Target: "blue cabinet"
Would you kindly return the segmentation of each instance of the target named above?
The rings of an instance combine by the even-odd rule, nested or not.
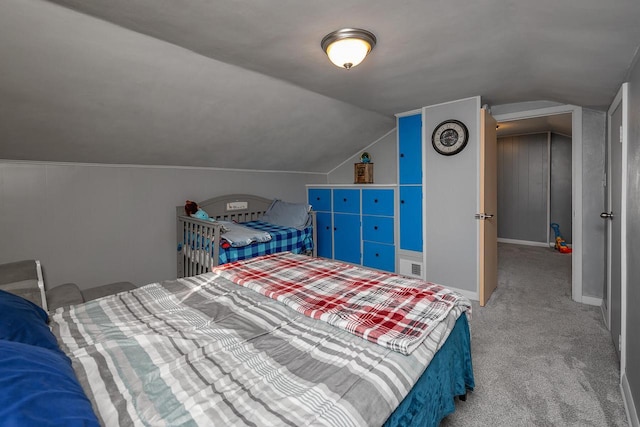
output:
[[[423,252],[423,203],[422,168],[422,114],[398,117],[398,150],[399,154],[398,165],[400,186],[399,191],[399,249],[418,252]]]
[[[333,219],[334,221],[334,258],[339,260],[356,264],[361,264],[360,241],[360,215],[350,214],[334,213]]]
[[[316,212],[317,241],[315,243],[317,246],[317,253],[319,257],[332,258],[333,254],[333,236],[332,217],[330,212]]]
[[[319,188],[310,186],[308,190],[308,202],[317,212],[317,244],[319,256],[392,272],[395,272],[395,188],[364,188],[360,187],[338,188]]]
[[[331,212],[331,189],[309,189],[308,194],[308,204],[311,205],[313,210],[317,212]]]
[[[423,237],[422,229],[423,225],[422,204],[422,186],[401,186],[400,189],[400,248],[402,249],[420,252],[423,250]]]
[[[400,117],[398,119],[398,128],[399,182],[400,185],[413,184],[422,184],[422,118],[420,113],[415,115]]]
[[[360,189],[333,189],[333,212],[360,214]]]

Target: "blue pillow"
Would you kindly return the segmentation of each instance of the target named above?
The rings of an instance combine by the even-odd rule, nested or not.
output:
[[[47,325],[48,319],[48,314],[41,308],[35,304],[19,296],[0,290],[0,340],[14,341],[46,348],[53,350],[60,351],[57,341]]]
[[[90,402],[76,378],[69,359],[62,353],[43,348],[16,342],[0,340],[0,425],[5,426],[100,426]]]
[[[285,201],[275,199],[260,219],[262,221],[278,225],[302,230],[303,229],[310,225],[310,218],[309,213],[311,206],[306,204],[283,202]]]

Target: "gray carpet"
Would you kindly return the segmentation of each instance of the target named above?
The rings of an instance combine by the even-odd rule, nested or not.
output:
[[[471,324],[472,338],[472,353],[476,388],[468,397],[466,402],[457,401],[455,413],[444,419],[440,426],[628,426],[619,386],[619,365],[610,336],[604,325],[600,308],[580,304],[571,300],[571,256],[546,248],[506,244],[499,244],[499,286],[485,307],[474,304]]]

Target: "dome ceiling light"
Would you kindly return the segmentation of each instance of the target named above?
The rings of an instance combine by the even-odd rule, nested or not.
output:
[[[348,28],[344,28],[333,32],[325,36],[321,42],[321,46],[331,61],[337,66],[348,70],[360,64],[374,47],[377,41],[375,35],[368,31],[362,29]]]

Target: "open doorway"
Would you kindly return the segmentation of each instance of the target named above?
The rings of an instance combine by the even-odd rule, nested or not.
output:
[[[572,118],[570,113],[545,116],[498,123],[497,135],[498,149],[498,235],[499,242],[547,247],[555,245],[556,233],[560,233],[569,251],[572,239]],[[556,224],[553,229],[549,224]]]
[[[571,280],[571,291],[572,299],[578,302],[585,302],[582,293],[582,173],[582,108],[571,105],[564,105],[554,107],[544,108],[500,114],[494,116],[501,127],[508,128],[512,122],[536,118],[545,119],[553,116],[567,114],[571,116],[571,178],[571,202],[572,210],[571,241],[572,245],[571,266],[572,275]],[[545,231],[548,224],[545,220]],[[563,130],[560,134],[567,134]]]

